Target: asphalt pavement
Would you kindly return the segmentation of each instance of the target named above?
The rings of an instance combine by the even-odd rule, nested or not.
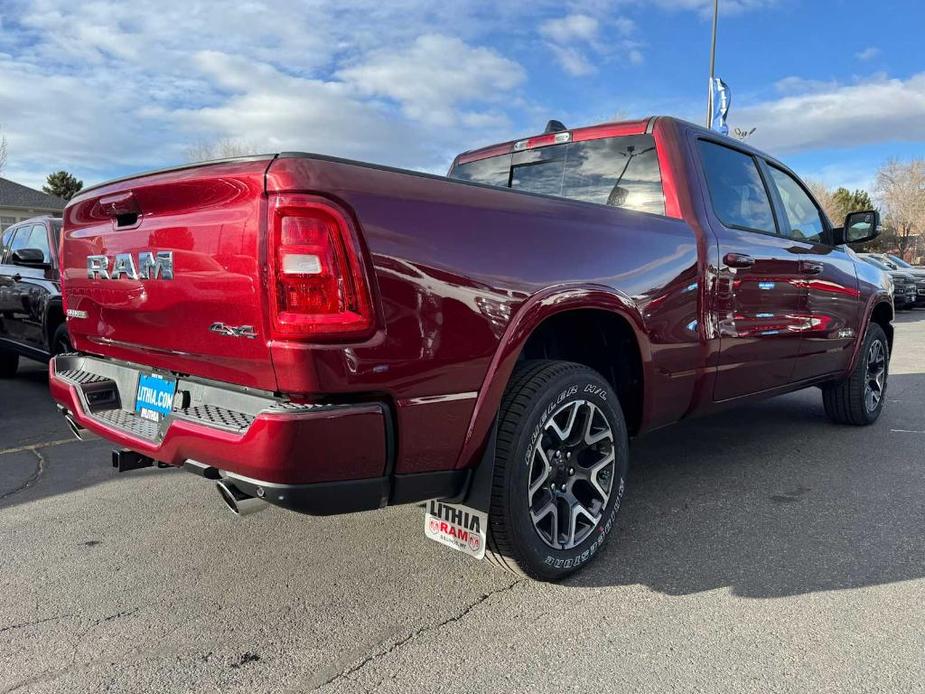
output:
[[[119,475],[110,467],[107,443],[72,441],[49,396],[43,367],[29,365],[15,380],[0,382],[0,692],[560,692],[925,692],[925,309],[899,314],[886,411],[874,427],[859,429],[828,424],[815,388],[675,426],[634,442],[627,498],[610,545],[586,571],[557,586],[519,580],[425,539],[421,509],[412,506],[330,518],[303,517],[276,508],[241,520],[227,512],[211,483],[181,471],[152,469]]]

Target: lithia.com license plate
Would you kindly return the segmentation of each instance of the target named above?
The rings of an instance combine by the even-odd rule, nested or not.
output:
[[[157,422],[172,411],[174,397],[176,390],[176,380],[163,377],[157,374],[142,374],[139,378],[135,407],[135,411],[143,418]]]

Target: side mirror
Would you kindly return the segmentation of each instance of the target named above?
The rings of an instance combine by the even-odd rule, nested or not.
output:
[[[872,240],[880,234],[880,217],[878,212],[874,210],[868,211],[854,212],[847,215],[843,227],[835,230],[837,243],[860,243]]]
[[[32,248],[22,248],[13,252],[11,258],[12,264],[21,266],[39,268],[47,268],[49,265],[45,260],[44,252],[40,249]]]

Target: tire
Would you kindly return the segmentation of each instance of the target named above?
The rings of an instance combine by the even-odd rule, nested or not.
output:
[[[614,391],[598,372],[579,364],[555,361],[527,361],[518,366],[504,395],[499,416],[488,528],[486,557],[509,572],[545,581],[559,580],[587,564],[600,551],[611,532],[622,501],[628,467],[628,445],[625,419]],[[577,512],[573,501],[582,507]]]
[[[62,323],[56,329],[53,335],[52,342],[50,348],[50,353],[54,356],[72,351],[71,341],[67,329],[66,324]]]
[[[14,377],[17,371],[19,360],[19,356],[16,352],[0,351],[0,378],[10,378]]]
[[[888,381],[889,353],[889,343],[881,326],[875,323],[869,323],[862,348],[855,366],[851,373],[841,381],[823,387],[823,400],[825,411],[830,420],[838,424],[864,426],[872,424],[880,417],[885,401]]]

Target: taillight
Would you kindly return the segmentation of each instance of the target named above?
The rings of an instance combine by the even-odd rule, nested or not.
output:
[[[282,195],[271,198],[270,217],[270,240],[268,258],[272,334],[278,339],[330,339],[356,337],[369,332],[374,323],[370,291],[361,257],[361,250],[356,230],[347,215],[335,204],[321,198],[305,195]]]

